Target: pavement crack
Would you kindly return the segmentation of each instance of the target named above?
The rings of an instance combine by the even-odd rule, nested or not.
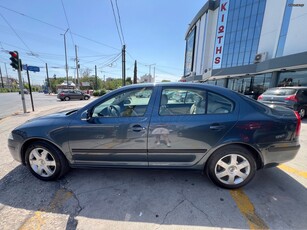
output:
[[[194,202],[190,200],[184,195],[183,191],[182,189],[181,193],[185,200],[190,203],[193,207],[205,215],[205,216],[211,225],[211,226],[215,226],[214,225],[211,221],[208,214],[205,212],[195,204],[194,203]]]
[[[158,227],[155,229],[157,229],[162,225],[165,223],[166,219],[168,216],[170,214],[176,210],[185,200],[181,200],[178,204],[174,206],[174,208],[167,212],[164,217],[162,223],[160,223]]]
[[[68,184],[68,180],[65,178],[63,178],[59,181],[60,189],[64,190],[69,194],[70,194],[73,199],[75,199],[77,204],[73,211],[69,213],[69,217],[66,225],[66,229],[68,230],[77,228],[78,222],[76,218],[80,213],[83,209],[80,203],[80,201],[77,194],[72,190],[67,188],[66,185]]]

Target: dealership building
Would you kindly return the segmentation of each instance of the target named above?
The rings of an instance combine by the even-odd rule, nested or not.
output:
[[[186,43],[184,75],[181,81],[203,82],[223,86],[241,93],[257,96],[269,87],[294,85],[307,86],[307,4],[302,0],[222,0],[218,1],[208,0],[191,22],[186,34]]]

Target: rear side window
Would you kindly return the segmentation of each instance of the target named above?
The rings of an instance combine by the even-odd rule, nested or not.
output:
[[[296,93],[296,89],[284,88],[270,88],[272,89],[268,89],[265,93],[264,91],[263,95],[270,95],[283,96],[292,95]]]
[[[207,110],[207,114],[224,114],[231,113],[234,109],[234,104],[232,101],[225,97],[218,94],[212,93],[213,92],[208,92],[208,101]]]

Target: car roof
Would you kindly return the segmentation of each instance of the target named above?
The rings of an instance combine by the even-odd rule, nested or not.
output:
[[[307,89],[307,86],[286,86],[284,87],[274,87],[274,89]]]

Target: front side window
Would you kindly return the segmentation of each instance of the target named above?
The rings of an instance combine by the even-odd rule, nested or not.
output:
[[[144,116],[150,100],[152,92],[152,88],[139,88],[141,89],[136,89],[123,92],[115,95],[98,105],[94,108],[92,116],[95,117],[133,117]]]

